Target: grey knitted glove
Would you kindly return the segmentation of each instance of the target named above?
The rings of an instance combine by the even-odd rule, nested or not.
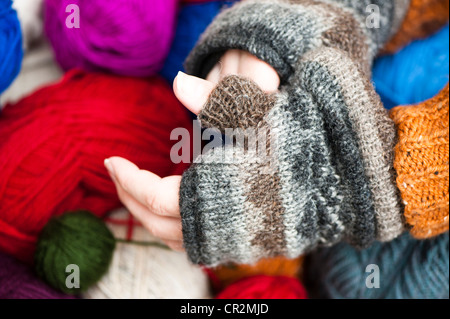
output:
[[[183,176],[180,193],[180,203],[185,247],[192,261],[210,266],[228,262],[251,263],[265,257],[279,256],[296,257],[320,246],[328,246],[344,240],[357,247],[367,247],[375,240],[388,241],[398,236],[404,229],[399,195],[395,183],[395,173],[393,167],[393,150],[395,143],[395,128],[368,78],[371,58],[392,32],[390,23],[372,34],[360,27],[357,17],[362,1],[333,1],[298,1],[298,5],[270,2],[257,4],[247,1],[225,12],[212,24],[187,61],[188,72],[201,76],[202,66],[226,48],[239,48],[247,50],[272,64],[281,76],[283,85],[279,94],[267,95],[251,81],[234,76],[224,79],[213,92],[199,117],[204,127],[215,127],[225,132],[226,128],[255,128],[269,132],[268,147],[269,161],[258,161],[249,144],[228,145],[220,152],[212,152],[203,156],[203,162],[193,165]],[[405,1],[378,1],[381,8],[391,17],[398,16],[399,7],[393,5]],[[337,24],[345,19],[350,26],[346,34],[344,25],[336,30]],[[226,158],[234,157],[233,163],[224,163],[224,153]]]

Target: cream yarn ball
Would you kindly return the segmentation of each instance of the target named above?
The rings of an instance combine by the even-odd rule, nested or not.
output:
[[[118,242],[109,271],[97,284],[81,296],[86,299],[199,299],[210,298],[209,283],[207,275],[197,266],[191,264],[185,254],[158,247],[140,245],[132,243],[122,243]],[[130,214],[125,210],[121,210],[112,214],[107,220],[107,224],[116,238],[125,239],[129,230]],[[132,230],[132,240],[140,242],[159,242],[154,238],[142,227],[135,225]]]
[[[13,0],[13,8],[17,11],[19,20],[21,25],[25,50],[36,41],[43,36],[43,0]]]

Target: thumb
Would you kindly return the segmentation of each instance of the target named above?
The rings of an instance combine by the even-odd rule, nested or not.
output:
[[[174,81],[173,88],[175,94],[179,101],[188,109],[192,112],[198,115],[207,101],[210,94],[214,88],[215,84],[211,82],[192,76],[186,74],[180,71]]]

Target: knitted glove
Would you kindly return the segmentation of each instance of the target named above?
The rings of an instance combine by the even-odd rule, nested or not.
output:
[[[284,88],[280,94],[266,95],[254,82],[235,76],[226,77],[215,89],[199,117],[204,127],[217,127],[226,133],[225,128],[255,129],[268,132],[268,161],[260,161],[250,143],[224,146],[221,152],[214,151],[204,155],[201,162],[192,166],[183,176],[180,194],[180,202],[185,246],[193,262],[214,265],[227,262],[251,263],[261,258],[282,255],[293,258],[322,245],[330,245],[344,240],[358,247],[367,247],[376,239],[389,240],[401,233],[403,229],[400,207],[392,165],[394,141],[394,129],[370,83],[347,55],[341,50],[328,48],[307,54],[299,65],[297,79],[293,86]],[[224,162],[224,158],[234,158],[232,163]]]
[[[406,222],[412,227],[411,234],[415,237],[420,239],[429,238],[449,231],[449,85],[441,93],[432,99],[418,105],[406,107],[397,107],[391,111],[391,116],[398,127],[399,141],[395,149],[395,168],[398,173],[397,183],[404,201]]]
[[[400,25],[409,1],[356,1],[346,0],[324,1],[292,1],[245,1],[220,14],[203,36],[187,60],[186,69],[191,74],[204,77],[225,51],[232,48],[244,49],[272,65],[281,77],[281,94],[266,95],[251,81],[234,76],[224,79],[213,92],[199,117],[204,127],[215,127],[226,133],[227,128],[251,129],[267,132],[268,141],[258,144],[258,148],[266,146],[268,157],[261,161],[251,142],[234,143],[204,155],[201,162],[192,166],[183,176],[180,193],[180,203],[185,247],[193,262],[212,266],[226,262],[252,263],[262,258],[282,255],[292,258],[321,246],[328,246],[343,240],[357,247],[368,247],[374,240],[389,241],[403,232],[402,210],[393,167],[393,151],[395,144],[395,127],[374,90],[369,77],[372,59]],[[366,7],[371,2],[377,4],[383,17],[380,28],[366,28]]]

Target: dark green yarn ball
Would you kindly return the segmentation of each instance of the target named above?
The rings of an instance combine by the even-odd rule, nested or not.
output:
[[[71,212],[55,218],[51,219],[42,231],[39,237],[34,258],[36,272],[42,279],[55,288],[63,292],[70,294],[78,294],[85,291],[99,280],[106,272],[111,262],[115,246],[115,238],[102,220],[87,211],[79,211],[77,212]],[[77,271],[72,268],[66,268],[70,265],[74,265],[78,266],[79,272],[79,288],[73,287],[74,277]],[[69,287],[67,286],[66,280],[69,280]]]

